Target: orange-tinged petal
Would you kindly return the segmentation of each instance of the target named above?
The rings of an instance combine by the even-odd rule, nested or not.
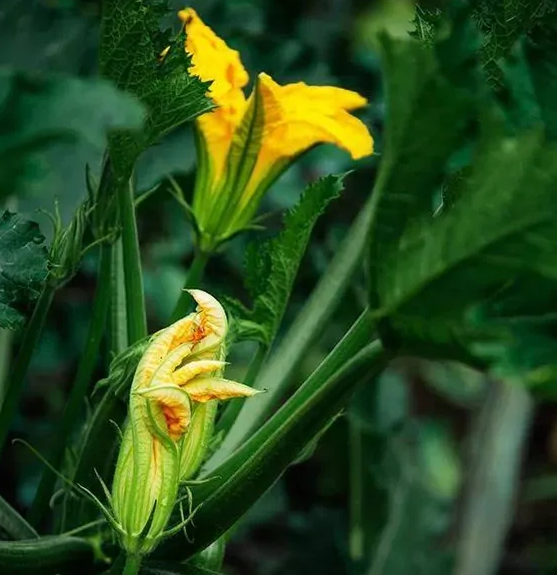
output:
[[[172,375],[172,379],[174,384],[182,386],[192,379],[203,374],[210,374],[222,370],[225,366],[227,362],[203,359],[201,360],[191,362],[176,370]]]
[[[192,296],[198,305],[197,310],[200,317],[198,339],[212,334],[222,339],[225,335],[227,330],[227,323],[226,314],[220,303],[212,296],[206,292],[196,289],[187,290]]]
[[[171,350],[181,343],[186,334],[191,334],[195,326],[195,314],[190,314],[155,335],[143,356],[137,368],[133,385],[134,389],[141,389],[147,386],[155,373]]]
[[[240,397],[249,397],[262,392],[240,383],[220,378],[200,377],[189,382],[182,387],[188,394],[193,401],[204,403],[214,399],[225,400]]]
[[[189,397],[180,387],[173,385],[162,385],[148,388],[137,393],[156,403],[161,411],[167,426],[168,433],[173,440],[178,440],[183,434],[187,428],[191,420],[191,407]]]
[[[193,9],[188,8],[179,12],[179,17],[184,23],[186,31],[186,51],[192,55],[191,71],[205,81],[213,81],[208,93],[217,105],[217,109],[198,118],[197,123],[206,143],[211,161],[214,181],[218,180],[222,174],[231,138],[246,109],[246,99],[242,89],[248,83],[249,77],[241,61],[238,51],[232,49],[205,24]]]

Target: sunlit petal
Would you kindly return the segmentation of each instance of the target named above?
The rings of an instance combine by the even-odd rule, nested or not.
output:
[[[203,22],[192,8],[188,8],[179,12],[179,16],[186,28],[186,51],[192,55],[191,71],[205,81],[212,81],[209,94],[217,105],[217,109],[200,117],[197,122],[199,128],[205,139],[210,157],[214,179],[218,180],[222,174],[230,141],[243,116],[246,106],[246,99],[242,89],[248,83],[249,77],[241,61],[239,53],[231,48],[207,26]]]
[[[195,377],[204,374],[211,374],[222,370],[225,366],[226,362],[214,360],[200,360],[191,362],[176,370],[172,375],[173,383],[177,385],[183,385]]]
[[[193,401],[199,402],[203,403],[214,399],[225,400],[240,397],[250,397],[261,392],[248,386],[232,381],[220,378],[202,377],[198,377],[184,385],[182,389],[187,392]]]

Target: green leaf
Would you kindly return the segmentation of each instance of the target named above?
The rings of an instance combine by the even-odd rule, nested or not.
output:
[[[408,218],[431,217],[436,193],[448,171],[447,162],[457,146],[463,143],[473,123],[478,96],[479,70],[476,54],[479,39],[464,11],[454,22],[445,24],[449,31],[431,47],[409,38],[397,39],[384,35],[379,39],[388,109],[384,151],[375,188],[375,221],[372,234],[371,260],[372,265],[385,249],[398,241],[403,242],[403,229],[410,227]],[[373,280],[378,272],[372,272]]]
[[[485,72],[488,81],[495,90],[502,90],[504,86],[502,63],[517,41],[522,37],[533,32],[537,27],[551,28],[551,21],[557,14],[555,3],[551,0],[481,0],[475,5],[474,17],[484,35],[484,40],[481,52]]]
[[[16,540],[37,538],[38,534],[28,522],[12,507],[0,496],[0,530],[4,531],[9,537]]]
[[[410,32],[410,36],[419,40],[427,44],[433,43],[437,34],[439,26],[442,20],[443,13],[441,9],[437,7],[431,8],[426,8],[417,4],[414,20],[413,19],[414,29]]]
[[[553,4],[553,11],[550,15],[546,15],[532,30],[529,36],[529,41],[525,49],[526,56],[531,70],[531,78],[543,119],[545,123],[548,139],[553,141],[557,140],[557,104],[554,96],[557,90],[557,5]]]
[[[17,329],[22,326],[47,277],[47,249],[43,246],[44,238],[36,223],[25,219],[17,214],[5,211],[0,220],[0,267],[2,271],[0,275],[0,327],[11,329]]]
[[[253,308],[246,318],[252,324],[259,324],[262,329],[260,333],[254,330],[253,335],[258,336],[263,343],[270,345],[276,334],[285,311],[295,278],[316,221],[332,200],[339,196],[343,188],[343,177],[329,175],[310,185],[303,193],[297,205],[287,212],[284,221],[284,228],[278,236],[263,243],[259,242],[249,244],[246,256],[246,285],[254,301]]]
[[[103,4],[100,50],[100,67],[101,75],[111,80],[121,89],[133,93],[144,103],[148,110],[148,117],[142,129],[131,133],[122,133],[111,138],[110,151],[116,173],[121,177],[127,178],[139,154],[171,130],[203,113],[211,110],[213,105],[206,95],[209,84],[190,74],[191,58],[185,51],[185,36],[183,31],[172,40],[168,31],[162,32],[159,27],[159,21],[168,11],[167,2],[160,0],[106,0]],[[161,54],[166,47],[171,47],[162,59]]]
[[[144,116],[142,106],[131,96],[120,92],[104,80],[85,80],[58,75],[52,76],[35,75],[5,69],[0,71],[0,180],[0,199],[8,195],[25,190],[27,185],[46,167],[41,164],[41,153],[50,145],[61,142],[74,142],[80,138],[100,147],[105,145],[107,131],[117,128],[136,128],[140,126]]]
[[[450,342],[449,347],[471,334],[463,333],[462,328],[466,310],[477,303],[494,297],[515,276],[529,272],[553,280],[557,279],[557,263],[554,256],[557,245],[555,234],[554,191],[557,180],[557,150],[547,146],[540,130],[526,133],[518,137],[509,137],[488,128],[479,147],[470,178],[459,202],[450,210],[413,227],[389,248],[385,248],[378,263],[377,289],[383,312],[391,317],[399,328],[403,324],[416,332],[425,329],[431,332],[425,338],[432,338],[432,330],[438,330],[437,340]]]
[[[556,149],[549,141],[539,111],[527,61],[520,50],[514,52],[507,62],[505,79],[508,97],[504,107],[477,80],[477,61],[459,57],[452,70],[446,68],[455,54],[465,54],[474,35],[469,22],[462,19],[462,12],[456,11],[440,30],[432,46],[421,48],[423,70],[435,64],[439,77],[424,88],[424,78],[405,73],[407,64],[414,61],[411,42],[387,40],[384,61],[390,111],[387,127],[387,144],[376,188],[376,218],[371,236],[373,273],[372,300],[384,318],[379,325],[384,342],[412,353],[457,359],[485,364],[505,355],[501,350],[490,355],[473,346],[472,342],[492,345],[510,337],[510,331],[477,319],[477,310],[486,304],[496,305],[503,291],[527,274],[532,282],[549,280],[554,294],[557,271],[553,190],[557,182]],[[470,140],[474,132],[454,131],[452,139],[434,132],[426,144],[420,141],[421,133],[430,135],[427,126],[441,124],[436,109],[445,110],[448,116],[463,121],[459,114],[479,116],[476,122],[477,141]],[[404,93],[426,94],[435,105],[411,107],[408,101],[401,102],[395,86]],[[531,299],[523,292],[515,294],[522,302],[519,311],[523,316],[532,313]],[[456,75],[458,60],[466,64],[469,75]],[[445,198],[442,210],[433,209],[440,190]],[[398,58],[393,57],[392,44],[398,46]],[[421,132],[415,128],[416,122],[424,122]],[[454,47],[445,57],[440,50]],[[498,319],[492,309],[485,315]]]

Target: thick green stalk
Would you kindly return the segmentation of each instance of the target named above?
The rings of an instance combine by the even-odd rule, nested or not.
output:
[[[57,427],[57,432],[51,452],[47,458],[52,467],[58,469],[61,464],[66,446],[71,437],[83,407],[84,399],[98,359],[100,346],[105,327],[106,318],[110,301],[111,252],[108,246],[101,244],[99,260],[99,269],[96,292],[86,344],[80,359],[74,383],[67,401],[61,422]],[[56,479],[55,475],[50,469],[45,467],[28,517],[31,524],[38,527],[48,507]]]
[[[377,373],[383,369],[388,358],[379,342],[366,343],[370,338],[372,319],[368,313],[361,317],[333,352],[338,361],[329,361],[340,366],[331,376],[324,370],[316,370],[283,406],[253,434],[221,465],[202,476],[199,483],[191,487],[194,507],[199,506],[195,516],[191,544],[186,545],[182,538],[175,538],[162,545],[159,552],[169,559],[177,556],[184,558],[204,548],[231,527],[281,475],[289,464],[295,461],[304,448],[326,428],[345,406],[350,397],[359,384],[372,381]]]
[[[143,282],[135,208],[132,178],[130,178],[129,185],[120,185],[118,191],[118,197],[122,230],[123,261],[126,298],[126,306],[129,344],[134,343],[147,335],[147,328]]]
[[[122,571],[122,575],[137,575],[139,572],[141,561],[141,556],[137,555],[127,555],[126,560],[124,567]]]
[[[48,283],[43,288],[32,315],[24,331],[17,358],[10,373],[8,389],[0,410],[0,454],[1,454],[22,393],[26,375],[35,347],[41,336],[55,290],[54,286]]]
[[[267,391],[259,397],[257,402],[245,402],[239,414],[220,448],[211,460],[211,467],[222,461],[239,446],[267,419],[280,403],[288,391],[292,376],[315,339],[319,337],[327,322],[338,306],[350,283],[351,278],[362,263],[374,210],[374,204],[371,196],[358,216],[318,284],[290,328],[282,339],[277,349],[265,366],[256,382],[255,387]]]
[[[215,433],[227,434],[241,410],[244,401],[241,399],[233,399],[228,402],[224,411],[216,426]],[[262,367],[268,352],[268,347],[263,344],[259,344],[246,373],[245,377],[241,381],[246,385],[253,386]]]
[[[210,257],[210,253],[206,253],[198,249],[196,250],[194,258],[185,281],[183,289],[171,317],[171,322],[175,322],[183,317],[192,310],[192,299],[188,292],[184,290],[191,288],[199,288],[205,269],[207,263]]]

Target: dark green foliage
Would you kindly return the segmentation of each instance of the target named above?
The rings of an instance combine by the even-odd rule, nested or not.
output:
[[[0,221],[0,327],[16,329],[22,326],[47,277],[47,250],[43,245],[44,237],[41,233],[37,224],[25,219],[17,214],[5,211]]]
[[[546,291],[555,296],[557,276],[554,195],[557,183],[557,150],[550,140],[551,130],[542,121],[551,114],[538,103],[531,79],[535,70],[517,50],[510,54],[505,79],[506,99],[493,98],[478,81],[479,61],[457,59],[470,47],[470,23],[459,13],[439,25],[443,31],[430,46],[417,48],[411,40],[398,41],[398,57],[393,61],[393,40],[383,40],[387,86],[401,86],[403,76],[409,83],[403,93],[414,92],[423,86],[423,74],[415,78],[403,71],[414,66],[415,52],[422,54],[421,71],[437,65],[436,82],[443,84],[444,91],[428,88],[426,105],[417,105],[410,115],[408,101],[399,101],[391,88],[387,134],[407,133],[414,144],[421,133],[413,124],[415,116],[423,123],[437,126],[439,117],[452,118],[450,130],[445,121],[442,128],[429,128],[427,144],[405,150],[404,141],[389,135],[376,189],[377,209],[372,241],[373,297],[386,321],[382,323],[383,338],[393,345],[435,357],[471,358],[481,347],[480,360],[499,361],[492,353],[497,348],[508,373],[510,354],[525,368],[538,369],[542,354],[547,360],[548,352],[527,353],[528,361],[522,360],[526,333],[536,328],[531,319],[527,331],[518,336],[518,315],[498,319],[492,326],[485,318],[497,306],[503,293],[512,291],[516,313],[530,317],[533,312],[532,292],[542,281]],[[435,213],[433,206],[439,184],[443,190],[445,205]],[[459,154],[469,162],[451,174],[451,161]],[[480,119],[473,132],[464,133],[465,122]],[[460,62],[466,61],[469,74],[454,74]],[[484,310],[484,321],[473,320],[479,305]],[[454,50],[438,52],[443,45],[451,45]],[[514,350],[518,344],[523,352],[517,355]],[[539,347],[539,341],[532,338],[531,345]],[[540,327],[548,323],[540,317]]]
[[[236,302],[230,302],[240,316],[240,337],[257,339],[269,345],[275,337],[286,308],[298,270],[310,238],[311,233],[318,219],[332,200],[339,196],[343,188],[342,177],[336,176],[328,176],[312,184],[305,190],[296,206],[286,213],[284,220],[284,228],[278,236],[264,242],[255,242],[248,246],[245,263],[246,275],[246,286],[253,301],[252,310],[243,309]]]
[[[160,18],[169,12],[164,0],[108,0],[103,3],[100,48],[100,70],[102,75],[112,81],[120,88],[136,95],[148,109],[148,116],[142,130],[115,136],[111,139],[110,151],[116,173],[122,177],[127,178],[140,153],[173,129],[214,107],[206,95],[209,84],[190,74],[188,70],[192,62],[184,47],[185,37],[183,31],[172,39],[168,31],[163,33],[160,29]],[[161,54],[166,47],[170,48],[165,56],[161,58]]]

